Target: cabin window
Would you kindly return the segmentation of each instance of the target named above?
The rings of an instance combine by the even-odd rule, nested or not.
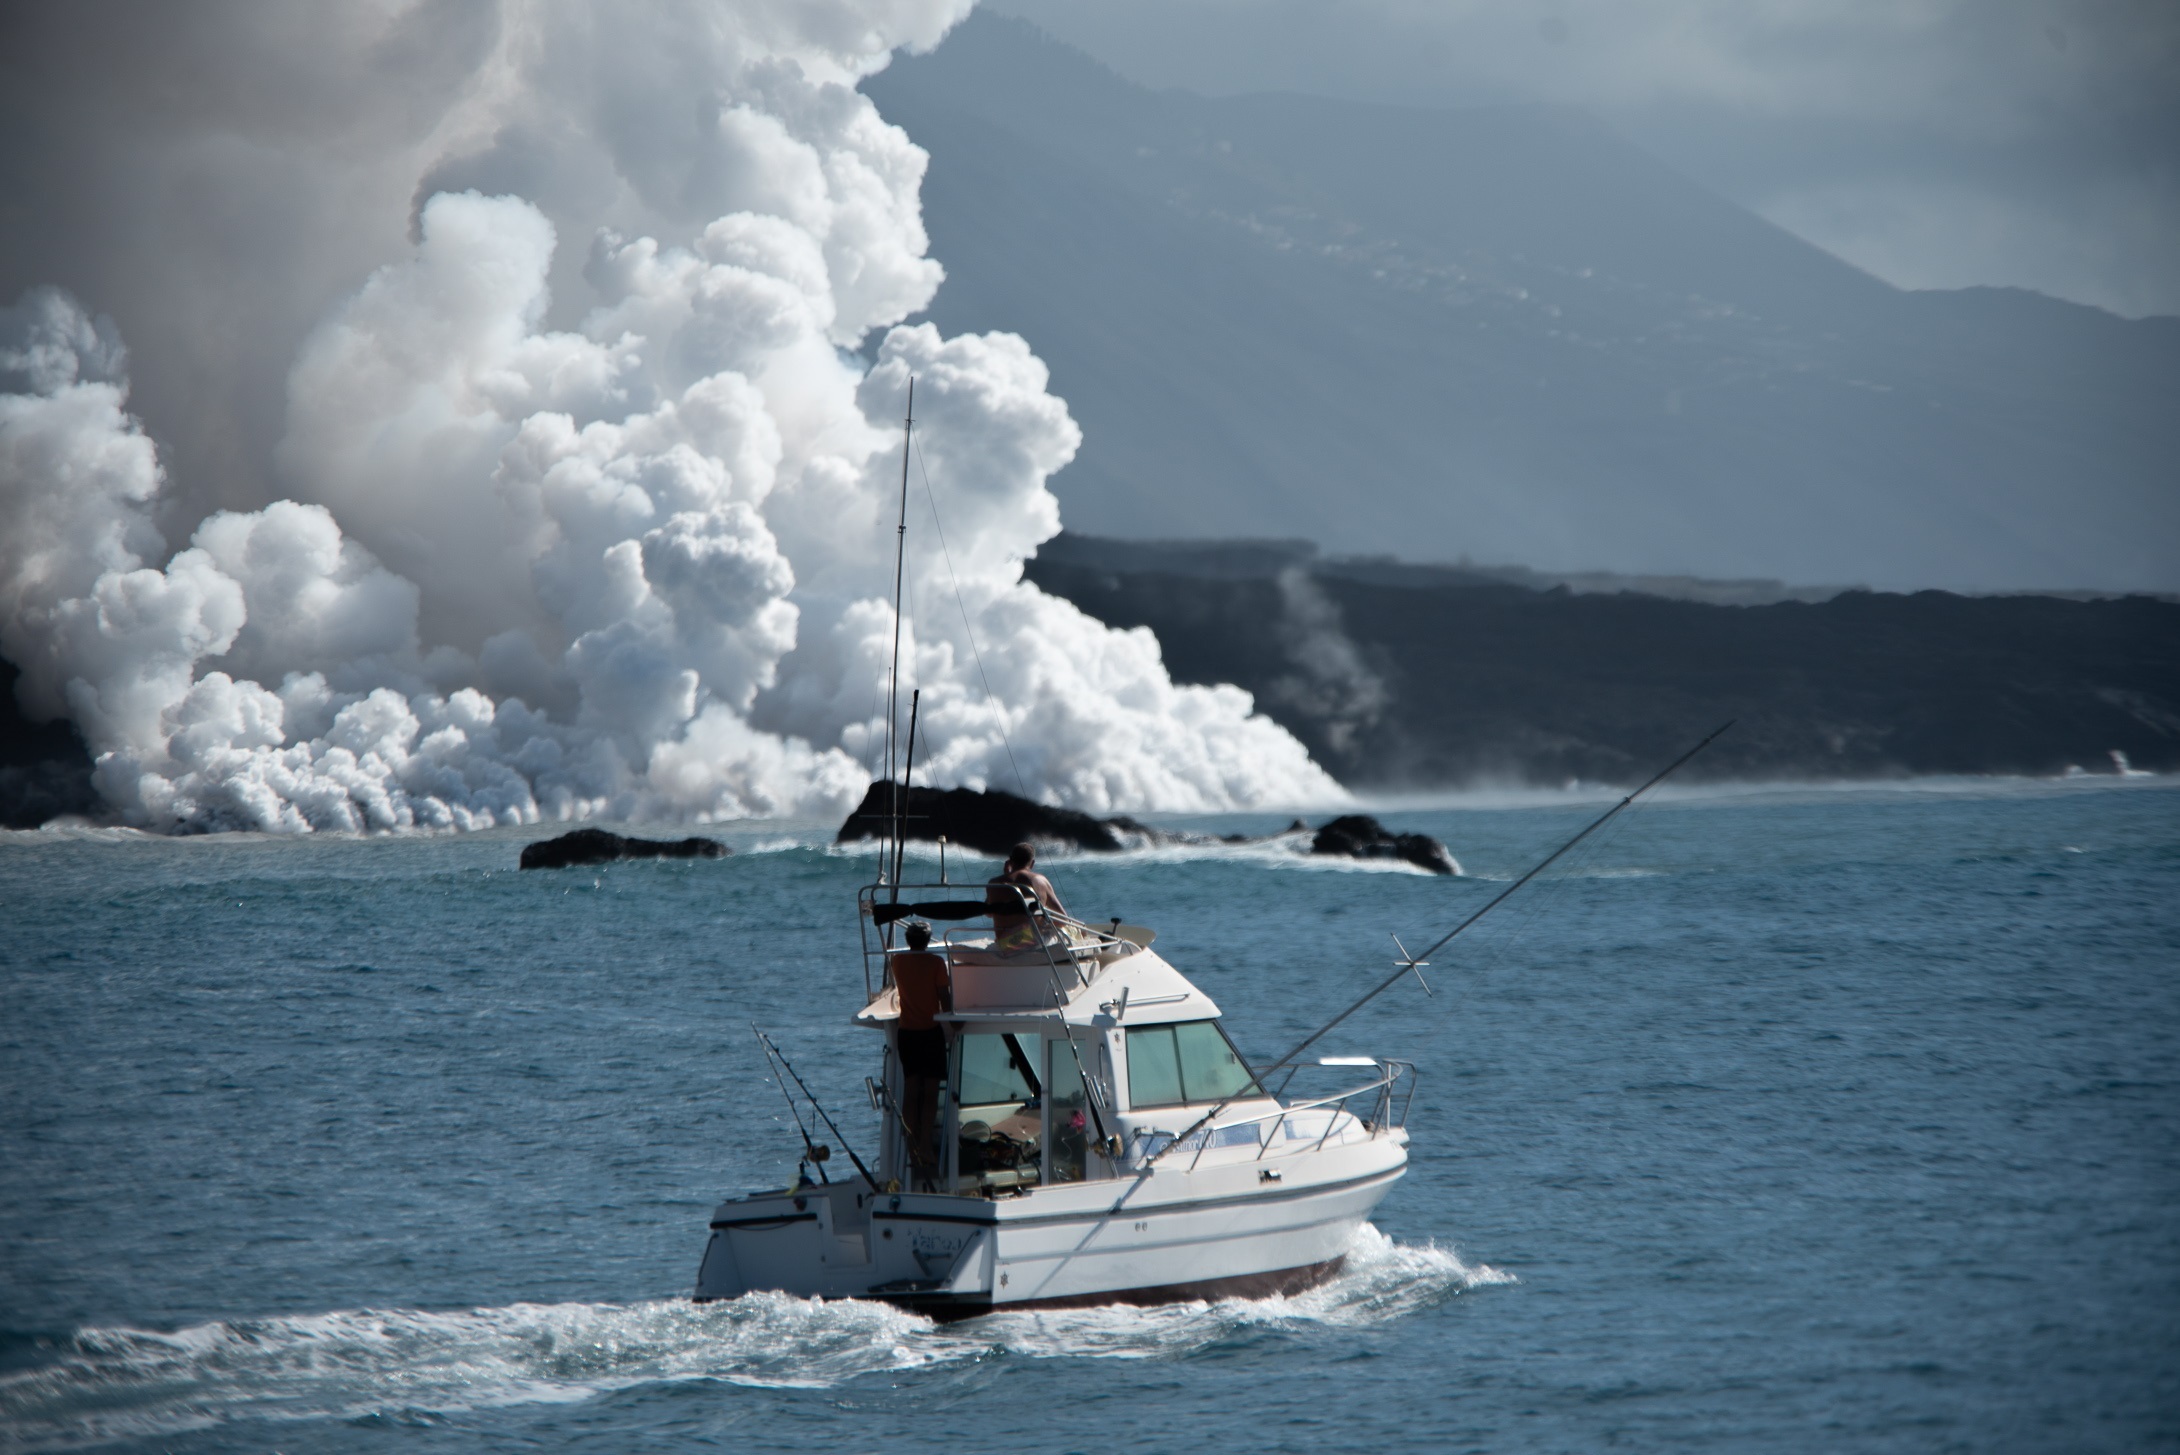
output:
[[[1005,1034],[967,1033],[958,1037],[954,1084],[956,1121],[956,1191],[968,1192],[983,1188],[1018,1188],[1038,1183],[1043,1145],[1041,1087],[1033,1056],[1038,1050],[1037,1038]]]
[[[960,1037],[960,1067],[956,1104],[965,1107],[1019,1104],[1035,1098],[1037,1091],[1030,1063],[1018,1038],[1012,1035],[970,1033]]]
[[[1200,1021],[1127,1029],[1129,1103],[1134,1108],[1216,1102],[1240,1095],[1263,1094],[1252,1075],[1215,1020]]]

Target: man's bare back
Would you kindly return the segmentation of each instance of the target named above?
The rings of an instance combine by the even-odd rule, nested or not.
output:
[[[1034,869],[1035,856],[1033,847],[1024,842],[1015,846],[1002,872],[988,882],[986,903],[991,906],[996,939],[1002,942],[1029,934],[1030,916],[1013,907],[1024,903],[1017,890],[1026,890],[1033,894],[1048,914],[1066,916],[1066,911],[1049,880]]]

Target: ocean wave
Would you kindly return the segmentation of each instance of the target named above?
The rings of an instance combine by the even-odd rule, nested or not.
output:
[[[1432,1244],[1404,1245],[1365,1225],[1341,1275],[1302,1294],[1258,1300],[1004,1313],[948,1327],[873,1301],[825,1302],[766,1292],[715,1305],[675,1299],[626,1304],[521,1304],[452,1312],[369,1309],[199,1324],[169,1333],[115,1326],[80,1330],[33,1366],[0,1376],[0,1451],[62,1450],[244,1423],[438,1415],[511,1405],[573,1402],[637,1385],[697,1381],[772,1388],[831,1388],[863,1377],[978,1360],[997,1352],[1032,1358],[1174,1358],[1265,1326],[1363,1326],[1411,1316],[1475,1287],[1513,1282],[1511,1276]]]

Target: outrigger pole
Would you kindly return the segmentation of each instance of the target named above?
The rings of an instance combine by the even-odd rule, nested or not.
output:
[[[1696,756],[1735,724],[1729,720],[1585,827],[1420,954],[1404,955],[1393,973],[1308,1036],[1287,1055],[1261,1068],[1267,1072],[1292,1064],[1307,1049],[1357,1011],[1412,972],[1421,980],[1419,967],[1427,962],[1427,957],[1464,932],[1543,871]],[[1229,1097],[1214,1107],[1150,1160],[1183,1142],[1211,1121],[1233,1098]]]

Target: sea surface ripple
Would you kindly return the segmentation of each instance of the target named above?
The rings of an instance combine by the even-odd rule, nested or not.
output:
[[[759,1296],[703,1307],[685,1299],[716,1198],[785,1180],[797,1144],[747,1028],[762,1022],[855,1135],[868,1135],[852,897],[873,859],[828,849],[821,824],[732,826],[734,858],[517,874],[523,832],[389,839],[160,838],[96,829],[0,835],[0,1451],[746,1448],[1312,1450],[1353,1443],[1480,1450],[2139,1450],[2180,1444],[2180,792],[2167,780],[1690,793],[1640,808],[1454,946],[1326,1047],[1415,1058],[1414,1162],[1336,1280],[1294,1298],[1000,1315],[945,1327],[884,1306]],[[1390,967],[1391,939],[1431,940],[1594,813],[1594,803],[1528,795],[1402,807],[1388,819],[1445,838],[1469,876],[1348,870],[1256,845],[1048,863],[1077,911],[1156,926],[1160,948],[1216,997],[1244,1050],[1272,1056]],[[1178,821],[1199,830],[1272,832],[1284,821],[1236,816]]]

